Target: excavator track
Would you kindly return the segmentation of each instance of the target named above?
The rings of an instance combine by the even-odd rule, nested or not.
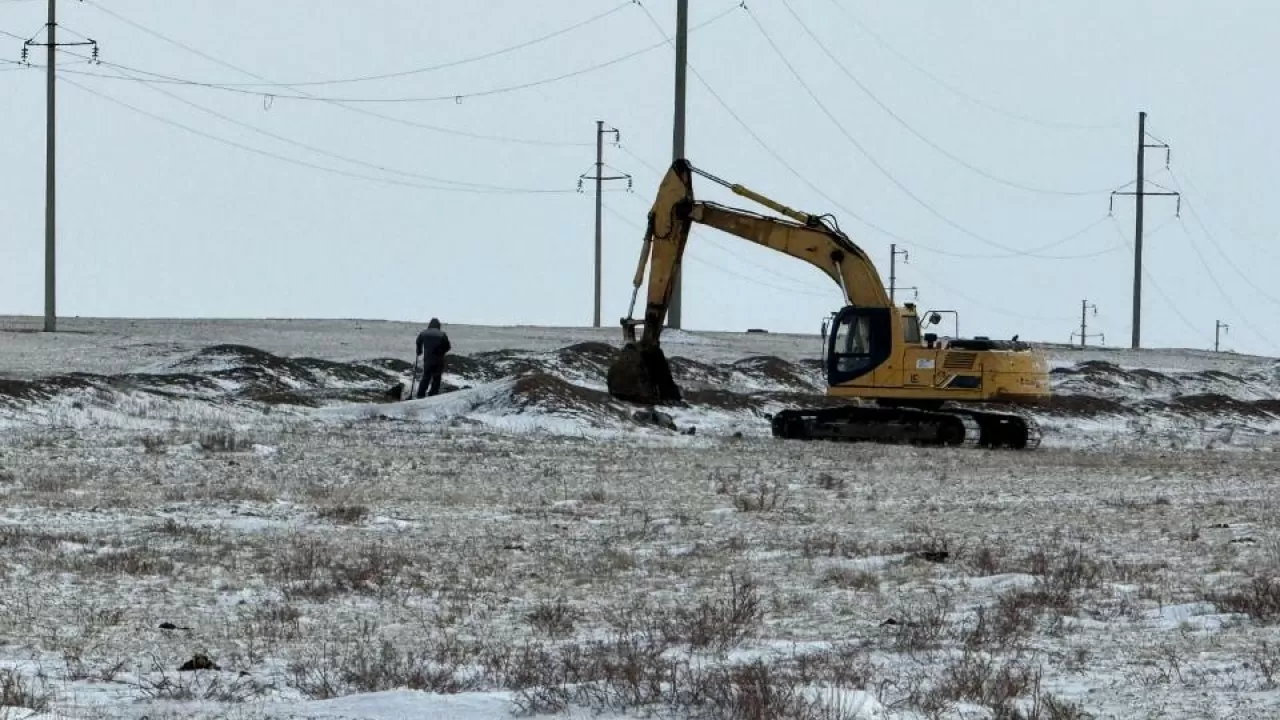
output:
[[[850,406],[841,408],[803,409],[788,409],[775,414],[772,420],[772,432],[775,437],[795,439],[959,447],[977,447],[981,439],[981,426],[966,413],[954,413],[903,408]]]
[[[995,449],[1034,450],[1040,446],[1042,435],[1039,424],[1028,414],[1023,412],[982,410],[962,407],[952,408],[944,407],[941,412],[965,414],[978,424],[981,432],[978,446]]]
[[[1041,438],[1039,425],[1030,417],[1021,413],[988,411],[968,408],[946,408],[938,410],[927,410],[899,407],[852,406],[840,408],[805,409],[788,409],[775,414],[772,420],[772,432],[775,437],[791,439],[914,445],[923,446],[1033,450],[1039,446]]]

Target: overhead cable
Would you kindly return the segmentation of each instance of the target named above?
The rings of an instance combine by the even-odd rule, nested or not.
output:
[[[435,191],[486,194],[514,194],[508,191],[451,186],[430,185],[356,173],[320,165],[266,151],[199,130],[170,119],[142,109],[70,79],[59,76],[58,81],[66,83],[82,91],[157,121],[222,144],[276,160],[337,175],[387,184]],[[577,194],[575,189],[560,190],[558,194]]]
[[[590,25],[615,14],[633,4],[632,0],[626,0],[612,8],[571,25],[520,43],[484,53],[428,66],[386,73],[322,80],[285,82],[231,83],[217,83],[224,87],[266,88],[271,87],[282,87],[291,88],[347,84],[420,75],[482,61],[534,46]],[[148,34],[157,35],[144,26],[126,18],[93,0],[81,0],[92,7]]]
[[[985,309],[990,312],[1020,319],[1044,322],[1057,322],[1075,319],[1069,316],[1040,316],[1023,314],[990,304],[972,297],[939,281],[930,273],[921,269],[917,266],[913,266],[915,271],[927,279],[930,283],[960,298]]]
[[[1230,309],[1243,324],[1257,337],[1273,349],[1277,347],[1270,339],[1255,328],[1249,320],[1247,314],[1241,312],[1218,279],[1195,241],[1187,230],[1185,223],[1178,222],[1188,243],[1192,248],[1201,266],[1205,271],[1210,280]]]
[[[756,132],[713,87],[691,63],[687,69],[701,85],[733,120],[768,154],[794,177],[817,195],[865,226],[889,238],[939,255],[960,259],[985,259],[1023,257],[1035,257],[1039,259],[1079,259],[1096,256],[1114,251],[1116,247],[1084,256],[1062,256],[1046,258],[1035,255],[1035,251],[1015,251],[1003,255],[960,253],[929,246],[896,233],[870,220],[838,201],[800,172]],[[650,24],[671,45],[672,41],[658,21],[644,5],[640,4]],[[1058,240],[1044,247],[1053,247],[1064,241]],[[1078,236],[1079,231],[1068,238]]]
[[[462,181],[400,170],[339,154],[271,132],[243,122],[191,101],[157,86],[146,86],[151,90],[162,94],[176,101],[229,123],[276,140],[322,155],[345,162],[404,177],[408,177],[445,185],[519,194],[562,193],[564,189],[524,188],[512,187]]]
[[[349,104],[407,104],[445,102],[461,103],[465,100],[511,93],[552,84],[598,71],[634,58],[661,47],[666,43],[657,43],[624,54],[605,61],[560,74],[526,82],[486,89],[427,96],[386,97],[382,98],[320,96],[308,93],[286,94],[256,90],[220,83],[193,80],[102,61],[103,64],[149,76],[144,79],[128,78],[137,82],[147,83],[184,85],[257,96],[268,94],[275,100],[310,101]],[[711,24],[727,16],[740,6],[734,6],[689,29],[691,32]],[[102,77],[114,77],[107,75],[98,75]]]
[[[996,183],[1009,187],[1039,194],[1067,196],[1085,196],[1109,193],[1116,189],[1115,185],[1091,190],[1071,191],[1043,188],[1005,179],[971,163],[954,154],[917,130],[885,103],[852,72],[827,46],[792,7],[789,0],[782,0],[782,5],[820,49],[842,72],[852,82],[877,105],[906,130],[933,149],[962,167]]]
[[[454,137],[464,137],[473,140],[532,146],[555,147],[585,147],[595,144],[588,142],[550,140],[481,133],[436,125],[385,114],[363,107],[347,105],[331,101],[325,103],[348,111],[405,126]],[[261,75],[216,57],[113,12],[113,16],[143,32],[210,62],[232,70],[248,77],[267,82],[272,81]],[[134,70],[143,74],[157,75],[156,73]],[[270,96],[263,93],[256,93],[261,96]]]
[[[1280,304],[1280,300],[1253,282],[1235,263],[1207,227],[1200,213],[1196,209],[1195,204],[1188,198],[1177,175],[1170,171],[1174,183],[1182,194],[1183,201],[1187,206],[1193,219],[1204,234],[1233,271],[1238,275],[1256,292],[1273,303]],[[1188,179],[1186,183],[1198,196],[1202,198],[1197,189]]]
[[[869,152],[848,130],[839,119],[818,96],[783,52],[753,12],[747,7],[747,15],[778,57],[788,69],[799,84],[846,139],[851,144],[879,171],[905,194],[927,211],[954,229],[984,244],[1001,249],[1016,255],[1029,255],[1027,251],[1017,249],[983,236],[961,225],[925,201],[904,184]]]
[[[1190,331],[1197,336],[1202,336],[1204,331],[1196,326],[1184,315],[1170,296],[1164,290],[1153,275],[1144,264],[1140,269],[1143,275],[1159,294],[1166,304]],[[1121,241],[1133,251],[1133,244],[1113,216],[1111,216],[1112,225]],[[1144,240],[1155,236],[1173,221],[1168,221],[1151,231],[1142,233]]]
[[[997,114],[1013,119],[1048,128],[1076,130],[1111,130],[1124,127],[1120,123],[1102,124],[1090,124],[1041,119],[999,107],[976,97],[947,82],[914,61],[908,56],[898,50],[854,15],[852,11],[836,0],[827,0],[878,44],[896,56],[905,63],[930,80],[961,98]]]

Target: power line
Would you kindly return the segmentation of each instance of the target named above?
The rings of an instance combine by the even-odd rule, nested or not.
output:
[[[1188,210],[1201,230],[1230,267],[1255,291],[1265,298],[1276,304],[1280,304],[1280,300],[1273,296],[1257,285],[1240,269],[1223,249],[1221,245],[1207,227],[1200,214],[1195,208],[1191,201],[1187,200]],[[1170,172],[1171,176],[1175,185],[1181,190],[1183,185],[1178,176]],[[1199,193],[1198,189],[1188,180],[1187,185],[1191,186],[1194,192]]]
[[[991,305],[968,295],[939,281],[930,273],[916,266],[915,271],[925,277],[932,284],[960,298],[994,313],[1020,319],[1044,322],[1057,322],[1075,319],[1070,316],[1042,316],[1030,315],[1014,312],[998,306]]]
[[[547,41],[593,24],[617,13],[633,4],[631,0],[627,0],[610,9],[565,27],[523,42],[481,54],[428,66],[393,72],[324,80],[287,82],[231,83],[218,83],[224,87],[284,87],[291,88],[347,84],[403,77],[428,73],[469,64],[497,57],[540,44]],[[82,0],[96,9],[144,32],[155,35],[145,27],[128,19],[92,0]]]
[[[574,141],[559,141],[516,137],[493,134],[488,134],[450,128],[380,113],[366,108],[346,105],[335,102],[326,103],[355,113],[414,128],[451,136],[462,137],[475,140],[534,146],[557,147],[584,147],[591,144]],[[270,80],[256,73],[220,59],[136,22],[125,18],[114,12],[113,16],[143,32],[208,61],[252,78],[266,82]],[[147,75],[147,71],[137,71]]]
[[[70,79],[59,77],[58,80],[71,85],[82,91],[155,120],[216,142],[269,158],[317,170],[347,177],[400,186],[444,192],[466,192],[480,194],[502,194],[502,191],[473,188],[445,186],[434,186],[360,174],[320,165],[266,151],[201,131],[165,117],[150,112],[95,90]],[[575,189],[565,189],[559,194],[577,194]]]
[[[405,171],[349,157],[336,153],[274,133],[240,121],[183,98],[162,88],[148,85],[147,88],[164,95],[176,101],[229,123],[276,140],[328,157],[352,164],[366,167],[388,173],[446,185],[518,194],[563,193],[564,189],[520,188],[455,180]]]
[[[909,197],[931,214],[953,228],[983,243],[1017,255],[1024,255],[1028,253],[984,237],[959,224],[930,205],[912,191],[892,174],[847,130],[836,115],[825,105],[782,51],[752,11],[747,7],[747,15],[776,54],[788,69],[799,84],[846,139],[878,170]]]
[[[1241,312],[1219,281],[1199,248],[1187,230],[1185,223],[1179,222],[1179,226],[1196,256],[1212,283],[1229,307],[1251,332],[1269,346],[1273,348],[1278,347],[1250,323],[1247,315]]]
[[[997,114],[1013,119],[1044,127],[1057,129],[1094,130],[1109,130],[1123,127],[1120,123],[1106,124],[1090,124],[1076,123],[1054,120],[1045,120],[1005,109],[980,99],[947,82],[925,68],[897,49],[853,14],[853,12],[835,0],[827,0],[877,43],[924,76],[961,98]]]
[[[1190,331],[1199,335],[1203,332],[1183,314],[1171,298],[1144,264],[1141,269],[1144,275],[1168,306]],[[1116,220],[1112,217],[1112,226],[1122,242],[1132,250],[1132,243]],[[1155,237],[1165,228],[1172,224],[1174,220],[1170,219],[1153,230],[1146,233],[1147,238]]]
[[[782,0],[782,5],[827,57],[860,89],[874,102],[901,126],[928,146],[959,165],[987,179],[1004,186],[1039,194],[1069,196],[1084,196],[1108,193],[1115,189],[1114,185],[1105,188],[1081,191],[1069,191],[1041,188],[1002,178],[959,157],[918,131],[909,123],[886,104],[849,69],[808,26],[787,0]]]
[[[768,154],[793,176],[817,195],[848,215],[872,230],[911,246],[944,256],[962,259],[984,259],[1000,257],[1034,257],[1032,253],[1025,251],[1015,251],[1008,255],[1001,256],[966,254],[931,247],[904,237],[867,219],[832,197],[801,173],[757,133],[728,103],[691,63],[688,69],[703,87],[730,117]],[[639,4],[649,22],[670,45],[671,41],[664,29],[643,4]]]
[[[481,90],[415,97],[387,97],[383,98],[319,96],[307,93],[289,94],[271,93],[220,83],[192,80],[106,62],[101,63],[149,76],[149,79],[127,78],[136,82],[162,84],[177,84],[257,96],[270,95],[273,99],[341,103],[346,104],[407,104],[445,102],[460,103],[464,100],[511,93],[552,84],[598,71],[634,58],[663,46],[666,43],[658,43],[623,54],[605,61],[560,74],[531,81]],[[735,11],[739,6],[734,6],[691,28],[690,32],[713,23]],[[97,74],[101,77],[110,78],[114,76]]]

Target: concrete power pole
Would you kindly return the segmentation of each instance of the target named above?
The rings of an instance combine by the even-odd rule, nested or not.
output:
[[[47,71],[46,92],[46,185],[45,230],[45,287],[44,332],[56,332],[57,321],[56,298],[56,87],[56,52],[58,47],[69,46],[92,46],[92,57],[90,62],[97,62],[99,49],[96,41],[90,38],[83,41],[58,44],[56,33],[56,0],[48,0],[48,13],[46,29],[46,42],[40,43],[29,39],[24,42],[23,55],[24,62],[30,47],[43,47],[47,48],[46,67]]]
[[[594,175],[582,175],[579,179],[579,190],[583,180],[593,180],[595,184],[595,226],[594,249],[594,304],[593,327],[597,328],[601,327],[602,287],[602,237],[603,181],[627,180],[630,189],[631,176],[624,173],[605,177],[603,153],[605,135],[612,132],[615,136],[615,142],[620,141],[620,131],[614,128],[606,128],[604,121],[596,121],[596,159]]]
[[[1166,149],[1166,168],[1171,154],[1169,145],[1151,136],[1146,129],[1147,112],[1139,112],[1136,188],[1131,192],[1113,191],[1111,197],[1113,210],[1115,195],[1135,196],[1134,276],[1133,281],[1132,333],[1131,344],[1132,349],[1139,349],[1141,345],[1141,295],[1144,213],[1144,197],[1149,196],[1179,196],[1179,214],[1180,212],[1180,193],[1165,190],[1160,192],[1146,190],[1145,167],[1145,150],[1149,148]]]
[[[1092,308],[1096,317],[1097,311],[1097,305],[1089,305],[1087,299],[1082,300],[1080,333],[1080,348],[1085,348],[1088,335],[1087,330],[1087,310]]]
[[[673,162],[685,157],[686,95],[686,88],[689,4],[688,0],[677,0],[677,17],[673,145]],[[668,326],[674,329],[681,329],[682,301],[682,276],[681,267],[677,266],[673,280],[673,287],[668,309]]]
[[[44,332],[56,332],[56,261],[55,226],[56,220],[55,203],[56,179],[55,156],[55,101],[56,15],[56,0],[48,0],[47,52],[46,169],[45,258],[45,309]]]
[[[1215,321],[1215,337],[1214,352],[1220,352],[1220,335],[1221,331],[1225,330],[1229,331],[1229,325],[1225,324],[1220,321]]]

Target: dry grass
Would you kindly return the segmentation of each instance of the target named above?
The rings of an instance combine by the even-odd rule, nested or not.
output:
[[[1226,588],[1200,582],[1209,571],[1245,578],[1260,549],[1215,538],[1212,522],[1251,523],[1265,543],[1275,503],[1221,480],[1209,492],[1194,474],[1150,493],[1171,503],[1099,507],[1087,495],[1160,468],[1160,478],[1180,477],[1164,457],[1097,460],[1099,472],[1079,474],[1075,458],[1050,452],[1010,459],[999,454],[771,443],[638,450],[622,443],[425,436],[392,425],[354,426],[332,433],[273,437],[281,453],[142,452],[137,435],[97,449],[62,438],[56,447],[0,456],[18,481],[3,487],[13,519],[0,524],[4,564],[25,581],[0,601],[0,641],[49,652],[60,678],[124,682],[143,702],[191,699],[237,704],[294,692],[315,698],[408,687],[440,692],[508,689],[525,709],[557,710],[572,705],[675,716],[837,718],[848,712],[812,686],[866,692],[896,712],[943,717],[962,702],[988,708],[993,717],[1077,720],[1082,709],[1041,691],[1040,681],[1088,683],[1098,657],[1138,678],[1148,659],[1133,651],[1153,635],[1177,649],[1184,686],[1171,668],[1160,692],[1191,702],[1209,681],[1205,666],[1235,663],[1242,687],[1264,690],[1280,678],[1274,650],[1233,625],[1214,635],[1133,622],[1167,605],[1212,598],[1219,607],[1270,622],[1272,586],[1261,580]],[[144,659],[157,646],[181,660],[204,647],[229,671],[177,675],[168,659],[161,670]],[[1144,713],[1133,699],[1098,684],[1086,701]],[[1196,536],[1172,514],[1195,510]],[[375,508],[397,522],[370,522]],[[191,630],[157,630],[163,620]]]
[[[45,687],[43,683],[25,677],[17,671],[9,669],[0,669],[0,710],[7,708],[22,708],[38,712],[43,712],[49,709],[53,696]]]

